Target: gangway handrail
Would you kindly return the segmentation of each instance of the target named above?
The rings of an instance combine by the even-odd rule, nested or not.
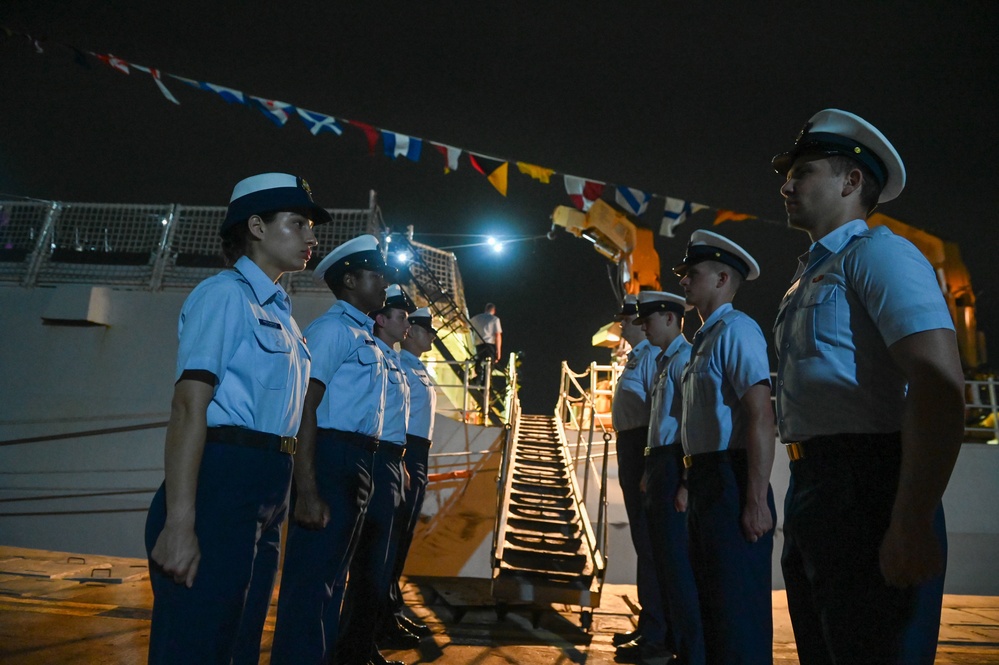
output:
[[[595,554],[606,560],[608,529],[607,483],[610,448],[610,442],[613,437],[612,433],[599,418],[595,399],[598,382],[598,372],[611,372],[611,392],[620,372],[614,365],[598,365],[593,361],[586,372],[576,373],[570,369],[567,362],[563,361],[560,385],[560,392],[555,411],[555,415],[564,431],[567,422],[572,424],[577,431],[576,451],[573,456],[574,461],[580,460],[579,447],[582,442],[583,424],[571,406],[582,402],[590,412],[584,470],[583,487],[581,500],[585,506],[588,493],[590,473],[599,478],[597,506],[596,533],[594,546]],[[603,437],[602,467],[598,475],[593,458],[593,441],[594,429],[598,424]],[[588,375],[590,385],[589,389],[584,389],[578,379]],[[571,393],[573,387],[580,395],[575,398]]]

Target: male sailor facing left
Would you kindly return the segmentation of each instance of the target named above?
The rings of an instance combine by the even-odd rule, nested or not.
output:
[[[656,576],[671,630],[672,643],[667,645],[683,665],[704,665],[705,651],[698,597],[689,555],[686,507],[687,493],[679,428],[682,416],[680,393],[682,373],[690,357],[691,346],[682,333],[683,318],[687,305],[683,297],[668,292],[644,291],[639,294],[638,317],[633,324],[640,326],[657,352],[657,376],[652,390],[648,444],[645,451],[644,506]]]
[[[622,336],[632,347],[627,357],[627,364],[618,380],[612,404],[612,424],[616,432],[616,446],[618,462],[618,473],[633,543],[637,556],[637,577],[638,597],[641,607],[637,629],[633,632],[614,635],[613,641],[617,647],[616,656],[620,662],[639,662],[643,657],[665,653],[667,630],[663,604],[655,576],[648,531],[642,504],[642,495],[639,487],[644,470],[644,451],[647,441],[650,412],[649,395],[656,373],[656,352],[638,326],[632,325],[637,313],[637,297],[630,295],[625,297],[621,310],[617,317],[621,322]]]

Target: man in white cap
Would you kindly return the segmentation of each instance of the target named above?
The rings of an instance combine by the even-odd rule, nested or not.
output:
[[[618,379],[612,403],[612,425],[617,433],[615,442],[618,464],[618,477],[628,518],[630,533],[637,557],[636,566],[638,597],[641,608],[636,630],[628,633],[617,633],[613,637],[617,657],[624,662],[639,662],[642,658],[665,655],[668,633],[664,602],[660,595],[642,501],[640,486],[644,470],[644,450],[647,442],[650,413],[649,396],[656,373],[656,352],[638,325],[632,325],[638,314],[637,295],[626,295],[616,318],[620,319],[622,336],[630,346],[626,366]]]
[[[432,441],[436,411],[436,390],[434,381],[419,356],[431,350],[438,333],[433,324],[433,315],[428,307],[415,310],[409,317],[410,332],[401,343],[400,359],[405,371],[410,390],[410,407],[406,435],[406,455],[404,461],[409,480],[403,503],[397,516],[393,534],[395,551],[388,588],[389,607],[382,633],[378,640],[380,646],[387,646],[385,639],[389,634],[411,642],[406,632],[421,637],[431,636],[432,632],[429,627],[406,616],[399,582],[423,505],[428,479],[427,469]]]
[[[371,493],[373,460],[382,433],[388,372],[384,358],[373,337],[373,323],[368,314],[385,305],[387,269],[374,236],[364,235],[341,244],[323,258],[313,275],[315,281],[327,284],[338,301],[304,331],[312,357],[310,376],[298,439],[298,452],[294,470],[292,509],[283,568],[271,662],[276,664],[317,665],[328,661],[339,630],[340,598],[335,592],[345,576]]]
[[[791,481],[785,504],[785,542],[782,564],[798,653],[802,663],[933,663],[942,605],[946,536],[941,499],[960,448],[963,431],[963,378],[953,324],[932,267],[912,244],[883,227],[869,228],[864,220],[877,204],[894,199],[905,185],[905,170],[898,153],[880,131],[854,114],[828,108],[811,117],[792,149],[773,158],[773,167],[787,179],[781,189],[790,226],[807,232],[812,242],[781,305],[774,330],[778,353],[777,406],[779,432],[791,460]]]
[[[386,662],[375,647],[376,632],[382,623],[387,601],[385,593],[391,571],[393,523],[403,499],[405,473],[402,461],[406,453],[406,431],[410,407],[409,389],[404,368],[394,347],[405,339],[410,329],[408,314],[416,309],[398,283],[387,287],[384,307],[368,314],[374,322],[374,338],[383,358],[388,378],[385,389],[383,425],[371,472],[373,487],[350,568],[343,603],[341,629],[332,662],[336,665],[352,665],[373,662],[378,665]],[[419,643],[419,637],[408,633],[396,636],[393,644],[379,645],[394,648],[415,648]]]
[[[689,304],[696,308],[703,323],[693,339],[690,360],[682,375],[682,435],[689,490],[690,553],[701,607],[707,664],[772,663],[771,561],[776,513],[769,481],[774,457],[774,423],[770,397],[770,372],[765,339],[756,321],[731,306],[741,283],[759,277],[759,266],[753,257],[737,244],[711,231],[697,230],[691,236],[683,262],[675,268]]]
[[[652,389],[648,439],[645,451],[644,492],[644,507],[656,576],[671,630],[672,644],[667,645],[679,662],[689,665],[703,665],[705,661],[704,640],[697,592],[690,560],[686,511],[687,491],[679,426],[682,418],[680,392],[682,372],[689,359],[691,346],[682,333],[683,318],[688,306],[684,298],[675,294],[661,291],[642,291],[638,297],[638,317],[633,323],[640,326],[657,355],[657,375]]]

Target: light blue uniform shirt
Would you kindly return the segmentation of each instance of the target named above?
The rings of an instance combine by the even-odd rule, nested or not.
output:
[[[397,352],[377,336],[375,340],[382,353],[387,373],[387,380],[385,394],[385,415],[380,440],[399,445],[405,445],[410,403],[410,393],[404,368]]]
[[[628,362],[618,381],[612,403],[612,427],[619,432],[648,426],[650,415],[649,395],[656,375],[656,358],[658,351],[645,338],[628,353]]]
[[[711,314],[694,337],[690,359],[682,376],[683,417],[681,427],[684,452],[689,455],[732,449],[745,449],[747,443],[739,436],[733,438],[733,434],[742,434],[746,426],[739,401],[751,387],[759,383],[769,384],[770,373],[765,340],[758,324],[746,314],[734,309],[730,303],[726,303]]]
[[[217,379],[212,398],[207,409],[207,426],[237,426],[283,436],[293,436],[298,432],[310,368],[310,354],[298,325],[291,316],[291,302],[283,288],[275,283],[247,256],[237,260],[234,270],[227,270],[200,283],[187,298],[182,308],[178,326],[179,344],[175,381],[186,370],[201,370],[211,372]]]
[[[398,354],[405,369],[407,380],[410,390],[410,399],[409,418],[406,432],[432,441],[437,397],[433,381],[426,367],[415,354],[404,349]]]
[[[668,345],[657,365],[662,368],[657,377],[652,392],[648,444],[649,448],[673,444],[678,440],[682,408],[679,387],[681,383],[683,370],[690,357],[691,345],[681,333]]]
[[[354,306],[340,299],[329,310],[310,324],[304,332],[313,358],[310,378],[326,385],[325,393],[317,411],[317,424],[319,428],[354,432],[377,438],[381,438],[385,408],[385,393],[388,374],[382,353],[373,337],[373,321]]]
[[[935,329],[955,329],[933,268],[913,244],[884,227],[869,228],[860,218],[834,230],[811,246],[780,306],[774,330],[778,356],[777,395],[778,428],[783,442],[798,442],[815,436],[845,433],[887,433],[901,430],[906,381],[890,356],[888,347],[910,334]]]

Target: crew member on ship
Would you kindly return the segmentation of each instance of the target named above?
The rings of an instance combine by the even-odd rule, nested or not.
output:
[[[434,382],[419,356],[431,350],[438,333],[434,326],[432,311],[424,306],[408,316],[411,327],[407,336],[401,343],[400,359],[405,370],[410,390],[410,407],[406,433],[406,454],[404,461],[409,480],[403,503],[397,516],[393,536],[396,540],[394,561],[388,587],[388,610],[378,641],[379,646],[405,645],[408,649],[414,642],[406,633],[420,637],[428,637],[433,633],[429,627],[403,613],[404,604],[399,580],[402,574],[424,501],[428,478],[427,473],[436,413],[436,391]]]
[[[812,242],[779,309],[774,331],[778,354],[777,409],[779,432],[791,460],[791,479],[785,503],[783,570],[790,614],[801,663],[934,663],[940,621],[946,554],[946,533],[941,500],[959,451],[963,432],[963,379],[954,328],[934,270],[914,245],[882,226],[870,229],[865,220],[877,204],[897,198],[905,184],[905,169],[897,151],[879,130],[855,114],[828,108],[811,117],[791,150],[776,156],[771,164],[786,180],[781,189],[790,226],[807,232]]]
[[[337,246],[319,263],[313,279],[328,286],[337,299],[330,309],[306,328],[312,363],[298,438],[299,450],[295,462],[291,520],[289,524],[271,659],[272,664],[323,665],[330,659],[339,631],[342,595],[336,592],[342,588],[372,490],[372,468],[383,425],[388,372],[384,358],[373,336],[373,322],[368,313],[381,309],[385,303],[388,269],[373,235],[363,235]]]
[[[243,608],[267,606],[276,572],[281,524],[286,516],[296,442],[311,361],[304,337],[291,315],[290,299],[277,282],[284,273],[304,270],[317,243],[311,227],[331,221],[329,213],[314,202],[306,181],[284,173],[263,173],[236,183],[220,231],[227,270],[200,283],[184,302],[180,317],[176,380],[165,444],[165,479],[152,500],[146,523],[145,536],[154,601],[149,646],[149,663],[223,662],[258,653],[264,616]],[[252,594],[248,594],[252,574],[258,578]]]
[[[774,457],[774,423],[770,395],[770,373],[765,340],[757,322],[731,304],[742,283],[759,277],[759,265],[741,246],[715,233],[699,229],[692,234],[683,263],[675,268],[689,304],[696,308],[703,324],[693,338],[690,360],[682,375],[682,440],[688,477],[690,554],[700,601],[707,664],[772,664],[772,582],[771,561],[776,510],[769,481]]]
[[[408,483],[403,462],[406,451],[406,435],[410,398],[404,367],[394,347],[405,339],[410,329],[408,314],[416,309],[398,283],[388,286],[384,307],[368,315],[374,320],[373,331],[387,374],[384,404],[384,421],[371,473],[373,489],[349,571],[343,603],[342,625],[333,660],[336,665],[361,665],[370,662],[380,665],[387,663],[375,646],[375,637],[387,608],[386,591],[391,573],[394,551],[391,546],[394,520],[403,500],[404,486]],[[413,642],[406,644],[394,643],[393,647],[412,648],[418,646],[419,638],[410,634]]]
[[[704,665],[705,655],[700,610],[689,554],[687,520],[687,491],[679,426],[682,418],[680,391],[682,372],[689,359],[691,346],[682,333],[683,318],[688,306],[684,298],[671,292],[643,291],[638,296],[638,315],[633,324],[640,326],[656,353],[656,378],[651,392],[649,433],[645,453],[645,468],[642,484],[644,492],[644,507],[656,576],[671,630],[672,643],[667,645],[679,662],[689,665]]]
[[[668,654],[666,646],[668,629],[665,616],[664,602],[660,595],[643,507],[640,486],[644,470],[644,451],[647,443],[650,412],[649,398],[656,372],[656,352],[646,338],[640,327],[632,324],[637,316],[637,296],[628,294],[625,298],[618,314],[623,338],[631,346],[625,367],[617,383],[611,409],[612,425],[616,432],[616,446],[619,482],[621,487],[632,540],[637,556],[637,589],[639,603],[641,607],[637,627],[633,632],[615,634],[612,639],[616,648],[616,656],[624,662],[636,662],[646,656],[653,657]]]

